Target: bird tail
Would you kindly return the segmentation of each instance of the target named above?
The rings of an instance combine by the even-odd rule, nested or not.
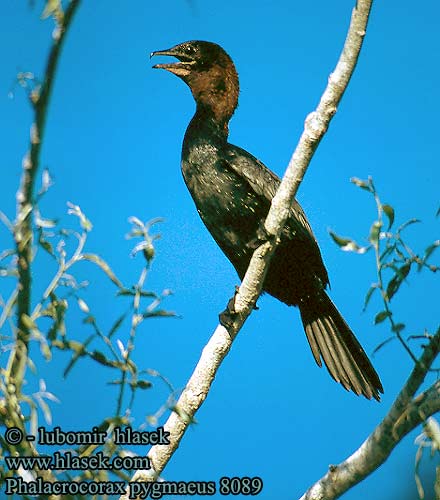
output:
[[[299,306],[306,335],[317,365],[322,366],[322,358],[331,376],[347,390],[351,390],[358,395],[362,394],[369,399],[373,397],[379,401],[383,388],[378,375],[362,347],[334,304],[325,292],[321,292],[318,296],[311,296],[301,302]]]

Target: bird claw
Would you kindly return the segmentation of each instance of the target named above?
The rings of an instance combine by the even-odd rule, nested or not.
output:
[[[235,300],[236,296],[239,291],[239,286],[235,285],[235,291],[234,296],[229,300],[226,308],[223,312],[219,314],[219,323],[223,326],[229,331],[233,324],[235,317],[237,313],[235,309]],[[260,310],[256,303],[253,308],[255,310]]]
[[[254,250],[260,246],[267,241],[269,241],[273,239],[273,235],[272,235],[266,230],[265,226],[264,221],[260,221],[260,222],[257,229],[255,237],[249,241],[246,245],[247,249]]]
[[[239,288],[236,284],[235,289],[234,296],[229,300],[226,308],[223,312],[219,314],[219,321],[221,325],[225,327],[228,331],[233,326],[234,318],[237,314],[235,310],[235,298],[239,290]]]

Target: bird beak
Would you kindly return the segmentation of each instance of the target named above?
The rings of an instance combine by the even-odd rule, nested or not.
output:
[[[153,69],[163,69],[168,71],[180,77],[184,77],[188,75],[191,71],[191,67],[195,62],[180,52],[177,46],[172,48],[164,50],[155,51],[150,54],[150,59],[155,56],[170,56],[175,57],[180,60],[178,62],[162,64],[157,64],[153,66]]]

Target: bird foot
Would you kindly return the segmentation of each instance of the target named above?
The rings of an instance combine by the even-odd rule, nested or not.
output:
[[[226,308],[223,312],[219,314],[219,321],[221,325],[225,327],[228,331],[232,327],[235,317],[238,314],[235,310],[235,300],[236,296],[239,291],[239,286],[235,285],[235,291],[234,296],[229,300]],[[253,308],[255,310],[259,310],[258,304],[255,304]]]
[[[236,317],[235,304],[235,298],[239,290],[239,288],[236,284],[235,289],[234,296],[229,300],[226,308],[223,312],[219,314],[219,321],[221,325],[225,327],[228,331],[232,327],[234,320],[235,315]]]
[[[250,240],[246,245],[247,249],[254,250],[260,246],[267,241],[269,241],[273,239],[273,235],[270,234],[266,229],[264,223],[264,221],[260,221],[260,222],[257,229],[255,237]]]

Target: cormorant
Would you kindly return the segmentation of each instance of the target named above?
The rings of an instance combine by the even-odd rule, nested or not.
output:
[[[248,152],[228,142],[228,124],[238,104],[239,85],[237,71],[229,55],[217,44],[204,41],[187,41],[166,50],[153,52],[151,56],[174,56],[179,62],[156,64],[154,68],[164,69],[178,76],[189,86],[196,103],[196,111],[186,131],[183,143],[181,165],[184,179],[203,222],[242,279],[246,271],[272,200],[280,183],[279,178],[262,163]],[[373,397],[378,400],[383,389],[379,377],[359,342],[325,291],[329,281],[317,242],[304,212],[298,202],[294,200],[278,246],[272,258],[262,289],[286,304],[299,307],[306,335],[316,362],[321,367],[323,360],[331,376],[345,388],[369,398]]]

